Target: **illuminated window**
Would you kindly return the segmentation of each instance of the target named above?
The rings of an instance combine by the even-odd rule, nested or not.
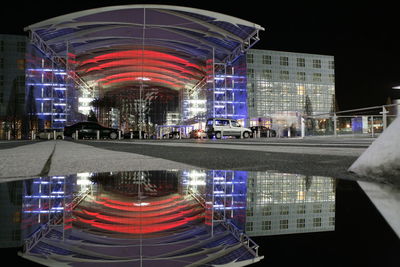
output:
[[[262,78],[267,79],[272,79],[272,70],[268,69],[264,69],[262,74],[263,74]]]
[[[288,229],[288,220],[280,220],[280,229]]]
[[[288,66],[289,64],[288,65],[289,60],[288,62],[288,57],[282,56],[280,58],[280,65],[283,66]]]
[[[306,209],[305,205],[299,205],[297,208],[297,214],[305,214]]]
[[[297,76],[296,76],[298,81],[305,81],[306,79],[306,73],[304,72],[297,72]]]
[[[314,204],[313,207],[313,213],[321,213],[322,211],[322,204]]]
[[[300,95],[304,95],[305,93],[305,87],[302,85],[298,85],[297,88],[297,94]],[[296,197],[300,200],[304,200],[304,192],[298,192],[298,197]]]
[[[335,68],[334,61],[328,61],[328,68],[330,69],[334,69]]]
[[[305,219],[303,218],[299,219],[297,219],[297,228],[305,228]]]
[[[313,227],[321,227],[322,223],[322,219],[320,218],[313,218]]]
[[[283,80],[289,80],[289,72],[290,71],[282,70],[280,72],[280,79]]]
[[[264,206],[262,210],[262,215],[265,216],[270,216],[272,213],[272,207],[270,206]]]
[[[331,212],[335,212],[335,204],[331,204],[333,205],[330,205],[329,211]]]
[[[271,221],[262,221],[262,230],[271,230]]]
[[[322,74],[320,73],[313,73],[313,82],[321,82],[322,80]]]
[[[313,59],[313,68],[321,68],[321,60],[319,59]]]
[[[254,63],[254,55],[252,54],[247,54],[247,63],[251,63],[250,64]]]
[[[333,74],[329,74],[328,77],[329,77],[329,81],[331,82],[335,82],[335,75]]]
[[[289,213],[289,206],[280,206],[280,215],[288,215]]]
[[[335,217],[329,217],[329,226],[335,226]]]
[[[272,63],[272,59],[270,55],[263,55],[262,58],[262,63],[265,64],[271,65]]]
[[[246,231],[253,231],[253,222],[246,222]]]
[[[249,68],[247,69],[248,75],[249,76],[247,77],[254,78],[254,69]]]
[[[305,59],[303,58],[297,58],[297,67],[305,67]]]

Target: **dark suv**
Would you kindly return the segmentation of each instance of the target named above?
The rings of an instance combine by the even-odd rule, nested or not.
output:
[[[64,129],[64,136],[73,137],[71,138],[76,139],[76,131],[78,131],[78,139],[85,138],[97,138],[97,132],[98,130],[100,134],[100,138],[104,138],[117,139],[118,137],[118,129],[110,128],[105,127],[95,122],[79,122],[70,126],[66,126]]]
[[[264,126],[253,126],[249,128],[252,130],[252,134],[250,135],[254,136],[258,131],[260,133],[260,137],[276,137],[276,131],[272,129],[268,128]]]

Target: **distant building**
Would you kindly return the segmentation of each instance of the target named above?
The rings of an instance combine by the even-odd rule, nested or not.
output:
[[[25,112],[25,52],[27,40],[25,36],[2,34],[0,34],[0,139],[4,138],[7,131],[11,132],[12,138],[15,134],[17,138],[21,136]]]
[[[293,126],[299,132],[300,116],[331,112],[335,106],[335,87],[334,64],[334,57],[321,55],[264,50],[250,49],[247,53],[247,96],[248,114],[251,126],[256,125],[261,125],[283,131],[283,129]]]

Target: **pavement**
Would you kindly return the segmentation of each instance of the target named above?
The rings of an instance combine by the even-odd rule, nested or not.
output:
[[[139,154],[113,151],[97,148],[79,143],[60,140],[52,140],[19,144],[15,143],[15,147],[10,149],[9,145],[2,149],[4,142],[0,143],[0,182],[44,176],[66,175],[87,172],[101,172],[122,171],[145,170],[187,169],[192,169],[196,167],[172,161]]]

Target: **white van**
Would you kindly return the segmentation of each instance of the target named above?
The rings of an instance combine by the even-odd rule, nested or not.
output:
[[[243,127],[235,120],[231,119],[219,118],[211,118],[207,120],[206,127],[207,136],[211,139],[214,135],[217,139],[221,139],[224,136],[234,136],[237,138],[249,138],[251,134],[251,129]]]
[[[64,139],[63,129],[45,129],[36,133],[36,139],[51,139],[49,140],[56,139]],[[54,135],[55,133],[55,137],[54,139]]]

